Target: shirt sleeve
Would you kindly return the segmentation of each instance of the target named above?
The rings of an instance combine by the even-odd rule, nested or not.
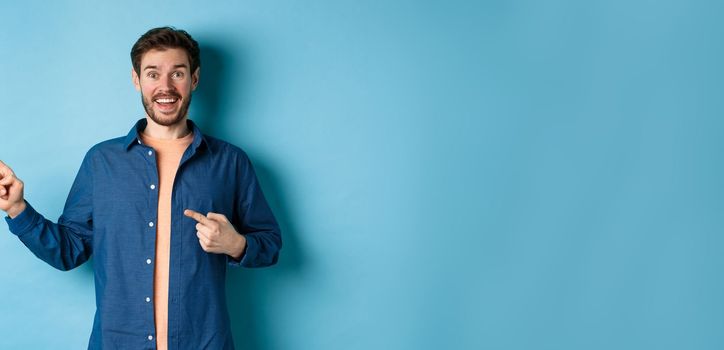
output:
[[[90,162],[88,153],[82,163],[66,201],[63,212],[56,223],[49,220],[35,210],[26,200],[26,209],[13,219],[6,215],[5,219],[11,232],[19,237],[23,244],[39,258],[55,268],[65,271],[72,269],[82,264],[89,259],[92,253],[92,182]]]
[[[282,244],[280,228],[264,196],[253,167],[248,157],[243,152],[238,166],[239,180],[239,191],[235,203],[235,213],[232,223],[240,234],[244,235],[246,239],[246,248],[239,261],[228,256],[230,266],[255,267],[263,267],[273,265],[277,263]]]

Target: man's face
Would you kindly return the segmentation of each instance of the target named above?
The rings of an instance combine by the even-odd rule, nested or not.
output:
[[[167,126],[175,124],[183,120],[187,113],[191,100],[192,91],[197,87],[199,75],[199,68],[194,73],[190,72],[190,63],[185,50],[177,48],[162,50],[150,50],[141,57],[140,76],[132,68],[132,78],[137,91],[141,92],[142,102],[148,116],[157,124]]]

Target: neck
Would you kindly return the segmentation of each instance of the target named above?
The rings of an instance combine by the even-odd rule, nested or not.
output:
[[[151,118],[147,116],[146,118],[147,122],[147,126],[143,131],[144,134],[149,136],[153,138],[170,140],[173,139],[178,139],[183,137],[187,135],[190,131],[187,125],[187,117],[185,117],[178,121],[178,122],[168,126],[161,125],[154,122]]]

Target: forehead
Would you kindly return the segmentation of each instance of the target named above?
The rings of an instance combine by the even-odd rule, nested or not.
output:
[[[156,66],[157,68],[172,67],[179,65],[184,65],[189,68],[190,64],[189,59],[185,50],[178,48],[171,48],[167,49],[152,49],[143,54],[141,58],[141,70],[149,66]]]

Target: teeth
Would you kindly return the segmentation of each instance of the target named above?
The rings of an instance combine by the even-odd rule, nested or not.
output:
[[[172,103],[176,101],[175,99],[157,99],[156,101],[160,103]]]

